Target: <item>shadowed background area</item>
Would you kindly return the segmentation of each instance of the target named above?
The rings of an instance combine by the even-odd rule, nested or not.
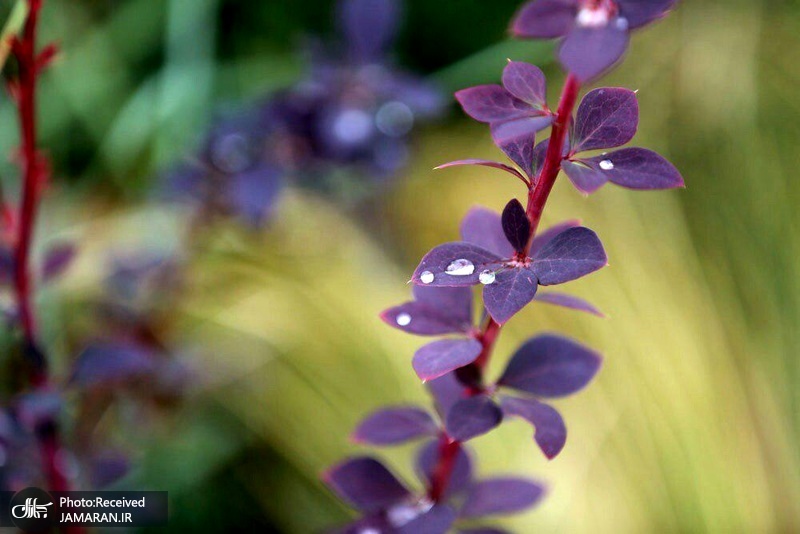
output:
[[[800,165],[800,64],[800,6],[796,2],[688,0],[669,18],[636,35],[627,61],[602,82],[637,89],[642,118],[635,144],[659,151],[681,169],[688,189],[669,192],[637,193],[610,186],[586,199],[560,178],[545,212],[545,225],[578,216],[604,240],[611,266],[566,289],[593,302],[610,316],[604,320],[540,305],[531,306],[505,327],[491,369],[498,374],[511,351],[536,331],[561,331],[604,352],[600,377],[580,396],[557,402],[570,430],[565,450],[550,463],[535,448],[527,425],[515,421],[474,442],[480,473],[525,473],[549,485],[549,497],[528,514],[498,520],[516,532],[778,532],[800,530],[800,236],[800,185],[793,173]],[[365,450],[347,439],[359,419],[380,405],[428,401],[409,363],[421,340],[387,328],[377,313],[409,298],[408,278],[420,257],[436,244],[456,238],[460,218],[476,203],[498,210],[513,196],[523,197],[519,183],[493,171],[466,169],[430,170],[442,162],[470,157],[501,158],[486,130],[452,106],[447,115],[415,132],[408,164],[382,192],[346,202],[307,188],[285,191],[272,222],[257,232],[220,221],[198,238],[180,292],[157,327],[165,343],[186,352],[195,379],[191,394],[175,411],[145,425],[132,442],[136,466],[116,487],[170,490],[173,530],[218,531],[247,527],[276,532],[309,533],[347,520],[348,512],[318,481],[318,474],[345,455]],[[66,278],[39,294],[48,345],[63,348],[72,332],[84,329],[86,303],[97,289],[108,250],[167,249],[185,238],[186,214],[173,206],[150,202],[158,174],[193,150],[217,110],[238,107],[294,82],[304,72],[303,35],[332,35],[332,2],[248,2],[232,0],[47,0],[42,33],[62,43],[63,55],[41,83],[41,144],[54,156],[54,183],[47,195],[40,234],[73,237],[82,251]],[[563,80],[548,44],[506,41],[506,25],[520,3],[515,0],[440,2],[409,0],[394,57],[399,64],[440,85],[448,96],[460,87],[497,81],[507,57],[539,64],[547,73],[552,104]],[[17,141],[13,106],[0,98],[0,153],[10,154]],[[411,446],[379,453],[412,486]],[[6,160],[0,162],[0,178],[13,195],[17,170]],[[0,15],[5,20],[12,2],[3,0]],[[64,350],[58,368],[65,369],[70,356]]]

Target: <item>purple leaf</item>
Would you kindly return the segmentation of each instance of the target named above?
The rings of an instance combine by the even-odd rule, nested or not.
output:
[[[543,108],[546,104],[546,80],[542,71],[537,67],[529,63],[509,61],[504,69],[502,77],[502,84],[513,96],[537,108]]]
[[[576,27],[567,36],[561,44],[559,51],[559,59],[567,71],[575,75],[581,83],[587,83],[598,77],[617,63],[626,51],[629,41],[629,35],[623,24],[618,24],[619,19],[613,19],[606,25],[602,27]]]
[[[50,280],[64,273],[68,267],[72,264],[77,252],[75,245],[71,243],[61,243],[54,246],[48,250],[45,256],[42,269],[42,274],[43,280]]]
[[[512,267],[497,273],[494,282],[485,286],[483,294],[485,307],[494,320],[502,325],[529,303],[535,296],[538,286],[537,277],[531,269],[524,267]]]
[[[548,459],[552,459],[558,455],[564,447],[567,435],[567,429],[561,416],[555,409],[548,405],[532,399],[528,399],[509,397],[503,397],[501,403],[504,414],[508,416],[515,416],[523,418],[534,426],[534,439],[539,447]]]
[[[401,14],[400,4],[395,0],[342,0],[339,7],[339,14],[341,23],[342,33],[346,36],[355,57],[361,60],[370,60],[379,57],[387,48],[395,36]]]
[[[548,114],[538,113],[531,116],[505,121],[495,122],[491,123],[491,133],[493,141],[497,147],[506,152],[509,145],[531,143],[535,140],[535,134],[551,125],[553,121],[553,116]]]
[[[563,232],[546,244],[534,257],[531,268],[536,275],[541,285],[550,285],[559,284],[571,281],[596,271],[607,265],[607,257],[600,241],[594,232],[584,227],[576,227]]]
[[[672,9],[678,0],[616,0],[620,10],[620,15],[625,18],[628,22],[629,29],[635,29],[664,16]]]
[[[432,380],[463,366],[470,364],[478,357],[482,349],[482,344],[473,339],[446,339],[430,343],[417,350],[412,361],[412,366],[421,380],[425,381]]]
[[[437,425],[426,411],[415,407],[391,407],[374,412],[362,421],[354,432],[352,438],[358,443],[376,445],[394,445],[427,436],[437,435],[438,429]]]
[[[345,461],[330,469],[323,477],[328,486],[353,507],[367,513],[379,510],[411,497],[406,487],[381,463],[372,457],[356,457]]]
[[[152,373],[156,367],[153,354],[149,350],[133,344],[123,343],[102,342],[90,345],[83,350],[74,363],[70,382],[87,388],[117,384],[146,377]]]
[[[506,238],[502,228],[501,215],[491,210],[481,207],[476,207],[471,209],[462,221],[460,230],[463,241],[479,246],[502,258],[511,258],[514,252],[513,248]]]
[[[580,220],[571,219],[552,226],[536,235],[531,243],[530,255],[535,257],[535,256],[544,246],[566,230],[580,226]]]
[[[532,179],[534,175],[535,137],[535,131],[525,135],[516,137],[505,143],[501,143],[495,140],[500,149],[516,164],[523,170],[528,177]]]
[[[455,523],[456,515],[454,511],[451,507],[444,505],[436,505],[426,512],[421,514],[412,520],[399,526],[397,530],[397,534],[447,534],[450,530],[451,526]]]
[[[481,481],[472,485],[460,512],[461,517],[472,518],[481,517],[489,515],[517,513],[525,510],[537,504],[544,495],[545,491],[543,485],[519,478],[502,478],[498,477]]]
[[[572,139],[572,153],[588,150],[612,148],[627,144],[634,136],[638,127],[639,112],[636,94],[632,91],[622,88],[600,88],[589,92],[583,99],[578,109]]]
[[[435,379],[427,382],[426,384],[430,392],[435,400],[436,408],[442,420],[446,420],[447,414],[455,403],[462,399],[466,398],[466,391],[464,386],[452,372]]]
[[[554,38],[564,36],[574,27],[578,4],[578,0],[533,0],[524,5],[515,17],[512,24],[512,33],[518,37],[529,38]]]
[[[571,182],[582,194],[587,195],[595,192],[607,182],[607,177],[596,169],[591,167],[582,160],[570,161],[572,160],[563,160],[561,165],[562,169],[567,175]]]
[[[684,187],[684,182],[678,170],[664,158],[655,152],[642,148],[625,148],[604,155],[580,160],[583,164],[587,165],[595,172],[600,174],[609,181],[617,185],[636,190],[645,190],[666,189]]]
[[[534,298],[536,300],[542,302],[567,308],[579,311],[583,311],[601,317],[606,317],[596,306],[576,296],[561,293],[551,292],[538,292]]]
[[[601,363],[601,356],[596,352],[572,340],[552,334],[544,334],[529,340],[520,347],[512,357],[498,384],[542,397],[562,397],[576,392],[585,387],[598,371]]]
[[[517,199],[512,199],[505,207],[501,217],[501,222],[504,234],[511,245],[518,253],[522,253],[526,248],[531,232],[531,226],[526,213],[525,209]]]
[[[460,446],[456,455],[453,468],[448,485],[445,489],[445,497],[456,495],[468,488],[472,481],[472,461],[469,455],[466,451],[463,446]],[[429,484],[432,482],[439,457],[439,451],[442,444],[438,441],[431,441],[423,446],[419,451],[417,458],[417,469],[421,477],[425,479]]]
[[[462,106],[466,114],[478,121],[488,123],[500,122],[529,117],[533,115],[542,115],[527,103],[515,97],[508,91],[499,85],[493,84],[478,86],[461,90],[455,93],[456,98]]]
[[[361,518],[356,521],[334,531],[337,534],[362,534],[365,532],[377,532],[381,533],[386,532],[390,532],[394,528],[385,516],[385,511],[380,511]]]
[[[417,302],[409,302],[390,308],[382,312],[380,316],[383,321],[390,326],[411,334],[427,336],[466,332],[470,330],[471,324],[452,320],[444,314],[444,309],[429,308]],[[434,288],[438,289],[457,289],[455,288]]]
[[[519,171],[508,165],[502,163],[489,160],[473,159],[467,159],[465,160],[460,160],[447,163],[438,166],[433,170],[438,170],[456,166],[472,165],[479,166],[483,166],[502,170],[510,174],[527,183],[526,179]]]
[[[472,291],[467,287],[436,287],[414,286],[413,292],[416,300],[386,310],[379,315],[387,324],[411,334],[424,335],[438,335],[450,333],[468,333],[472,326]]]
[[[96,455],[91,458],[91,466],[90,477],[94,488],[103,488],[115,482],[123,477],[129,472],[131,462],[125,454],[115,451],[106,451]]]
[[[230,199],[234,210],[239,215],[249,224],[254,227],[259,227],[270,218],[284,186],[282,171],[276,166],[268,165],[261,165],[252,169],[238,173],[231,177]]]
[[[502,411],[488,396],[478,395],[460,401],[452,407],[447,416],[446,423],[447,432],[453,438],[462,442],[484,434],[498,426],[502,420]]]
[[[416,284],[434,287],[453,287],[474,285],[479,282],[479,274],[485,269],[499,263],[500,258],[491,252],[480,247],[464,242],[452,242],[435,247],[421,260],[412,277],[412,281]]]

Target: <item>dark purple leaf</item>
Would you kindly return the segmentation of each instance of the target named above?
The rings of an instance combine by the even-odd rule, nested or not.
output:
[[[512,25],[512,33],[518,37],[529,38],[554,38],[566,35],[574,26],[578,8],[578,0],[534,0],[525,4],[514,18]]]
[[[546,104],[546,80],[542,71],[534,65],[528,63],[509,61],[504,69],[502,77],[502,84],[513,96],[537,108],[543,108]]]
[[[395,407],[383,409],[373,413],[361,422],[352,435],[353,440],[359,443],[375,445],[394,445],[427,436],[437,435],[438,427],[429,414],[420,408],[407,406],[405,407]]]
[[[456,166],[471,165],[488,167],[502,170],[520,179],[524,182],[526,182],[526,178],[518,171],[511,166],[498,162],[488,160],[474,159],[467,159],[465,160],[460,160],[447,163],[438,166],[433,170],[438,170]]]
[[[373,532],[383,533],[384,532],[391,532],[394,527],[390,524],[383,511],[380,511],[361,518],[356,521],[334,531],[337,534],[361,534]]]
[[[244,219],[249,224],[255,227],[259,227],[270,219],[271,215],[283,189],[284,181],[281,170],[276,166],[262,165],[252,169],[238,173],[231,177],[230,198],[234,211]]]
[[[460,401],[453,406],[447,415],[446,426],[448,434],[453,438],[463,442],[486,433],[499,425],[502,420],[502,411],[488,396],[478,395]]]
[[[90,476],[94,488],[103,488],[115,482],[123,477],[129,472],[131,463],[127,456],[121,452],[111,451],[107,451],[92,457],[91,462],[91,469]]]
[[[528,177],[532,179],[534,172],[534,160],[535,154],[534,150],[535,144],[535,131],[528,134],[529,135],[516,137],[505,143],[498,143],[499,148],[516,164],[523,170]]]
[[[421,380],[425,381],[432,380],[463,366],[470,364],[478,357],[482,349],[482,345],[474,339],[446,339],[430,343],[417,350],[412,361],[412,366]]]
[[[439,288],[416,285],[412,287],[412,292],[416,302],[431,308],[437,308],[441,309],[442,313],[462,323],[472,323],[472,314],[473,292],[468,288],[461,287],[455,288],[447,287]]]
[[[591,158],[581,159],[581,162],[609,181],[617,185],[636,190],[645,190],[666,189],[684,187],[684,182],[678,170],[667,160],[655,152],[641,148],[625,148],[606,154]]]
[[[442,420],[446,420],[447,414],[455,403],[462,399],[466,398],[465,386],[458,380],[454,373],[449,373],[436,379],[426,382],[428,388],[435,400],[436,408]]]
[[[553,292],[538,292],[534,298],[537,301],[559,306],[579,311],[583,311],[601,317],[606,317],[596,306],[578,297],[571,295]]]
[[[14,257],[14,250],[10,247],[0,245],[0,283],[8,283],[14,278],[14,266],[15,262]]]
[[[524,267],[512,267],[498,272],[493,283],[485,285],[483,293],[485,307],[494,320],[502,325],[529,303],[535,296],[538,286],[537,277],[531,269]]]
[[[423,258],[412,276],[412,281],[416,284],[434,287],[451,287],[475,285],[479,282],[479,275],[484,269],[498,265],[500,258],[491,252],[480,247],[464,242],[452,242],[435,247]]]
[[[625,18],[628,23],[629,29],[635,29],[664,16],[672,9],[678,0],[617,0],[620,11],[620,16]]]
[[[453,509],[446,505],[437,505],[408,522],[398,526],[397,534],[447,534],[457,518]]]
[[[599,370],[601,363],[601,356],[596,352],[572,340],[552,334],[544,334],[531,339],[521,346],[512,357],[498,384],[543,397],[562,397],[576,392],[586,386]]]
[[[525,209],[517,199],[512,199],[505,207],[501,217],[501,222],[504,233],[508,241],[517,252],[521,253],[526,249],[531,230],[531,226],[526,213]]]
[[[601,242],[594,232],[583,226],[566,230],[550,241],[534,256],[531,268],[536,275],[541,285],[550,285],[559,284],[571,281],[596,271],[607,265],[607,258]]]
[[[572,139],[572,152],[579,152],[587,150],[612,148],[627,144],[634,136],[638,127],[639,112],[636,94],[632,91],[622,88],[598,88],[588,93],[583,99],[578,109]]]
[[[535,139],[535,134],[551,125],[553,121],[553,116],[548,114],[536,114],[531,116],[505,121],[491,123],[491,133],[493,141],[497,147],[506,152],[509,145],[520,144],[531,142]]]
[[[439,287],[413,286],[413,293],[416,300],[385,310],[380,317],[389,325],[409,333],[420,335],[439,335],[449,333],[466,333],[472,328],[472,307],[473,295],[471,289],[467,287]]]
[[[457,452],[449,482],[444,492],[446,497],[455,495],[463,491],[468,488],[472,481],[472,460],[462,445]],[[438,453],[442,444],[438,441],[431,441],[423,446],[419,451],[416,464],[420,477],[427,481],[428,485],[432,482],[440,454]]]
[[[353,507],[367,513],[383,509],[410,497],[410,493],[400,481],[379,461],[370,457],[355,457],[347,460],[330,469],[323,477],[328,486]]]
[[[500,122],[540,115],[542,113],[535,110],[527,103],[515,97],[508,91],[499,85],[493,84],[478,86],[461,90],[455,93],[456,98],[462,106],[466,114],[478,121],[488,123]]]
[[[43,423],[51,422],[58,419],[64,407],[64,400],[61,394],[53,391],[39,389],[20,395],[16,400],[16,414],[19,421],[24,427],[32,431],[38,427]]]
[[[401,6],[397,0],[341,0],[340,7],[340,16],[342,31],[347,38],[352,52],[357,59],[364,60],[373,60],[379,57],[386,49],[394,38],[401,15]]]
[[[548,405],[531,399],[508,397],[502,397],[501,404],[505,416],[515,416],[523,418],[534,426],[534,440],[548,459],[552,459],[560,453],[566,443],[567,430],[561,415],[555,409]]]
[[[573,74],[583,83],[587,83],[598,77],[617,63],[626,51],[629,41],[629,36],[626,28],[619,24],[619,19],[612,19],[606,26],[598,27],[575,27],[567,36],[562,43],[559,50],[559,59],[567,71]]]
[[[111,385],[147,377],[156,369],[154,355],[148,350],[142,347],[126,343],[116,343],[104,342],[90,345],[80,354],[74,363],[72,374],[70,381],[74,384],[84,387],[111,386]]]
[[[499,257],[509,259],[513,256],[514,250],[504,234],[500,214],[483,207],[477,207],[471,209],[462,221],[460,230],[463,241],[479,246],[495,254]]]
[[[48,250],[45,256],[42,268],[42,276],[44,280],[50,280],[64,273],[68,267],[72,264],[77,252],[75,245],[71,243],[62,243],[54,246]]]
[[[557,224],[537,234],[532,241],[530,252],[530,256],[535,256],[544,246],[566,230],[580,226],[580,220],[572,219]]]
[[[567,175],[571,182],[579,191],[585,195],[593,193],[605,184],[608,178],[596,169],[589,166],[581,160],[572,161],[570,160],[563,160],[561,165],[562,169]]]
[[[481,517],[489,515],[508,514],[524,511],[538,503],[544,495],[545,491],[543,485],[523,479],[507,477],[502,479],[498,477],[481,481],[473,484],[461,509],[460,513],[461,517],[472,518]]]

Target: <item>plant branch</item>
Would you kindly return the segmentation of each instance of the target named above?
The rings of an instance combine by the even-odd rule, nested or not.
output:
[[[569,74],[563,87],[555,119],[552,126],[550,140],[544,163],[535,183],[529,190],[526,213],[531,224],[531,235],[524,254],[527,255],[539,224],[546,203],[561,168],[562,149],[569,127],[572,114],[580,89],[580,84],[574,75]],[[428,495],[433,502],[438,502],[442,497],[450,479],[460,443],[444,435],[439,448],[439,455]],[[489,316],[488,321],[476,338],[482,345],[481,353],[472,365],[483,383],[483,373],[490,359],[502,326]],[[466,386],[467,392],[471,395],[484,393],[483,387],[477,389],[472,386]]]

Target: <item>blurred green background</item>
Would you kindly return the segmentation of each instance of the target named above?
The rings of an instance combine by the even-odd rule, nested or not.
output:
[[[528,309],[506,327],[492,368],[497,372],[515,346],[538,330],[561,330],[603,351],[606,360],[598,380],[581,395],[558,402],[571,433],[563,454],[548,463],[534,447],[528,426],[515,421],[475,441],[480,473],[526,473],[547,482],[551,495],[532,512],[500,521],[517,532],[786,532],[800,530],[800,297],[800,183],[793,174],[800,165],[800,2],[753,0],[687,0],[670,18],[635,36],[628,60],[602,83],[638,89],[642,118],[636,144],[660,151],[684,173],[687,190],[638,194],[609,186],[586,200],[561,179],[545,212],[546,223],[579,216],[605,240],[612,266],[567,289],[596,303],[611,317],[605,321],[539,305]],[[454,107],[451,117],[417,135],[412,163],[389,193],[346,208],[304,191],[287,193],[273,226],[255,235],[222,224],[206,237],[189,273],[189,292],[173,305],[175,317],[164,334],[172,345],[191,347],[199,385],[189,400],[163,423],[148,426],[133,441],[139,465],[119,487],[165,489],[172,493],[172,530],[217,532],[242,528],[306,534],[346,520],[349,512],[318,483],[318,473],[350,452],[365,452],[347,440],[358,418],[385,403],[428,402],[409,364],[419,340],[385,327],[376,314],[408,297],[407,279],[417,260],[433,245],[455,238],[459,220],[474,203],[498,209],[521,190],[516,182],[482,170],[430,171],[436,164],[466,157],[499,158],[484,127],[467,121]],[[47,196],[40,236],[74,235],[84,248],[77,266],[59,286],[40,295],[49,341],[55,345],[96,284],[103,251],[128,242],[168,247],[179,234],[181,213],[145,201],[157,172],[191,151],[215,110],[245,102],[293,82],[305,69],[296,45],[304,34],[331,35],[333,2],[320,0],[252,2],[229,0],[47,0],[42,37],[59,41],[64,54],[41,81],[41,141],[54,158],[55,182]],[[498,79],[507,58],[532,60],[546,69],[553,101],[562,80],[548,44],[507,42],[505,30],[519,0],[409,1],[396,59],[441,84],[448,91]],[[10,154],[16,144],[15,112],[5,95],[0,101],[0,153]],[[413,484],[409,447],[385,452],[391,466]],[[4,187],[14,190],[16,171],[5,159],[0,165]],[[0,20],[5,20],[13,2],[1,0]],[[379,224],[367,226],[361,221],[379,214]]]

